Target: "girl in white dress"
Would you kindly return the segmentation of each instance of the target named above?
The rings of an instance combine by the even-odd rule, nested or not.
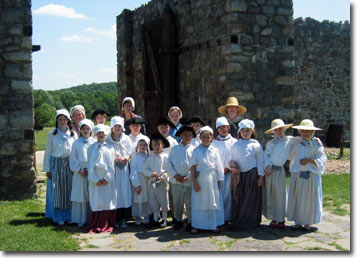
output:
[[[263,188],[263,215],[268,219],[272,220],[269,226],[273,228],[284,228],[285,226],[286,189],[286,175],[284,167],[285,162],[289,159],[289,156],[294,137],[285,135],[285,130],[294,124],[286,124],[280,119],[274,119],[271,124],[271,128],[264,133],[267,134],[274,133],[274,138],[267,143],[264,155],[264,164],[266,176],[265,177],[265,182]]]
[[[131,156],[134,151],[134,146],[128,135],[123,132],[124,124],[124,120],[121,116],[116,116],[111,119],[110,127],[111,129],[111,134],[106,138],[106,142],[113,147],[115,155],[115,178],[117,193],[117,226],[118,228],[121,222],[121,228],[127,228],[127,222],[131,217],[132,192],[130,178],[130,168],[129,163]]]
[[[71,199],[72,205],[71,220],[73,223],[77,223],[79,227],[83,227],[87,221],[90,213],[89,203],[88,182],[88,171],[87,167],[88,167],[87,151],[90,145],[94,143],[95,140],[91,137],[91,133],[94,127],[94,125],[92,121],[88,119],[84,119],[79,123],[80,129],[80,137],[73,144],[69,162],[70,168],[73,173],[72,184]]]
[[[315,131],[322,129],[315,127],[312,121],[307,119],[301,121],[300,126],[293,126],[293,128],[298,129],[300,135],[302,139],[294,143],[290,155],[290,169],[291,175],[289,183],[287,210],[287,218],[291,221],[295,221],[294,229],[312,230],[311,225],[321,222],[322,216],[322,190],[321,175],[325,172],[327,157],[324,151],[324,148],[314,136]]]
[[[231,188],[231,171],[225,166],[228,164],[230,151],[231,146],[238,140],[230,135],[232,134],[229,133],[230,127],[228,120],[224,117],[219,117],[216,121],[216,128],[218,135],[214,139],[212,143],[213,146],[218,149],[224,169],[224,179],[221,183],[220,193],[222,197],[224,206],[224,211],[225,221],[229,223],[231,220],[232,213],[231,212],[232,203]]]
[[[56,128],[49,132],[44,156],[43,169],[46,173],[47,177],[46,200],[45,217],[50,218],[59,225],[64,225],[64,221],[71,222],[71,204],[70,197],[71,193],[72,175],[69,165],[69,158],[71,151],[71,149],[76,137],[70,125],[70,115],[68,111],[64,109],[56,111],[55,121],[56,119]]]
[[[96,137],[97,141],[88,148],[88,169],[89,191],[89,198],[91,211],[92,211],[88,222],[85,229],[89,233],[93,233],[112,232],[116,223],[116,209],[117,205],[116,194],[115,173],[114,162],[115,157],[113,148],[105,143],[106,134],[108,133],[108,129],[104,124],[95,125],[93,132]]]
[[[200,129],[200,139],[202,142],[199,146],[194,149],[190,162],[193,186],[191,208],[191,227],[192,225],[191,233],[196,234],[199,229],[206,230],[211,230],[215,233],[219,232],[218,226],[223,225],[224,223],[224,213],[222,200],[219,191],[221,186],[221,182],[224,178],[224,170],[218,150],[211,144],[212,141],[213,131],[209,126],[205,126]]]
[[[130,164],[130,176],[131,182],[134,188],[134,191],[132,207],[132,215],[136,217],[135,224],[137,225],[145,224],[149,223],[149,216],[151,212],[149,206],[148,186],[149,182],[149,178],[145,176],[144,171],[144,166],[146,161],[148,157],[148,152],[149,140],[144,138],[140,139],[136,142],[136,153],[132,157]],[[142,221],[142,217],[144,218]]]

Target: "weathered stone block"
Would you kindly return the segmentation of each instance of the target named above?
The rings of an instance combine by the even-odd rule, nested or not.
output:
[[[265,26],[267,23],[268,18],[266,16],[262,15],[256,15],[256,19],[257,23],[261,26]]]
[[[225,11],[228,12],[246,12],[248,7],[248,4],[244,1],[227,1]]]
[[[294,85],[294,81],[293,77],[287,76],[279,76],[274,78],[274,84],[279,85]]]
[[[7,76],[11,78],[19,78],[23,77],[22,68],[23,67],[19,64],[7,64],[5,68],[5,76]]]
[[[9,113],[9,123],[11,127],[18,128],[32,128],[34,123],[33,118],[33,110],[26,110],[22,111],[16,111]]]
[[[32,93],[32,85],[30,81],[25,81],[13,80],[11,84],[11,89],[16,92],[23,93]]]
[[[272,28],[266,27],[268,28],[264,28],[261,32],[261,36],[270,36],[272,33]]]
[[[277,15],[293,16],[291,15],[293,15],[293,11],[292,8],[282,8],[282,7],[277,10]]]
[[[264,6],[262,7],[263,13],[271,17],[274,15],[275,11],[274,7],[270,6]]]
[[[32,52],[28,51],[20,50],[22,51],[18,51],[6,53],[3,56],[5,60],[13,62],[29,62],[31,59],[31,53]]]
[[[4,130],[7,129],[8,123],[8,117],[9,116],[0,114],[0,130]]]
[[[33,149],[33,141],[15,141],[11,142],[6,142],[0,146],[0,155],[5,156],[19,155],[20,154],[32,153]]]

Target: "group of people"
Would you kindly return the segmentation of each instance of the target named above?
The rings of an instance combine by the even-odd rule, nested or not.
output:
[[[301,121],[300,125],[286,124],[280,119],[272,120],[271,127],[265,134],[273,134],[273,139],[266,144],[265,151],[256,138],[254,121],[240,117],[248,110],[234,97],[229,97],[225,105],[218,108],[219,113],[224,115],[216,119],[216,125],[214,129],[209,126],[198,116],[192,117],[182,125],[180,121],[182,117],[182,110],[176,106],[171,107],[167,117],[160,118],[156,125],[157,132],[148,137],[146,133],[146,122],[141,116],[134,114],[135,102],[130,96],[122,100],[122,115],[111,117],[110,126],[104,125],[110,115],[104,110],[96,110],[92,116],[92,121],[86,117],[84,108],[80,105],[74,106],[69,113],[66,109],[56,110],[56,128],[49,133],[44,159],[44,170],[47,174],[46,208],[45,216],[60,225],[67,223],[76,223],[90,233],[111,232],[116,227],[126,228],[129,220],[134,217],[136,225],[144,224],[148,227],[167,227],[169,213],[173,218],[173,226],[176,231],[185,227],[185,214],[187,218],[186,230],[194,234],[202,230],[218,232],[221,225],[227,224],[232,231],[252,229],[260,225],[262,215],[271,220],[270,228],[285,228],[285,219],[296,222],[292,229],[312,230],[311,225],[321,222],[322,215],[322,195],[321,176],[325,170],[327,158],[321,141],[313,135],[318,129],[309,118]],[[290,159],[290,182],[287,190],[284,163]],[[285,135],[285,130],[291,127],[298,130],[300,136],[294,137]]]

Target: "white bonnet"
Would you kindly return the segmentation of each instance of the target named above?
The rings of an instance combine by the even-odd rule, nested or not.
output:
[[[239,126],[238,133],[239,133],[241,129],[245,128],[249,128],[253,130],[254,132],[255,126],[255,125],[253,121],[248,119],[244,119],[240,121],[238,125]]]
[[[179,111],[180,115],[179,118],[182,118],[182,113],[181,109],[177,106],[173,106],[169,109],[168,113],[168,117],[170,117],[170,115],[171,111],[175,110]]]
[[[108,135],[108,130],[106,125],[102,124],[99,124],[95,126],[93,131],[94,135],[95,135],[100,132],[102,132],[106,135]]]
[[[123,118],[119,116],[115,116],[111,119],[110,126],[111,130],[115,125],[122,125],[120,126],[124,128],[124,118]]]
[[[213,136],[213,131],[211,127],[207,126],[203,126],[205,127],[200,128],[200,134],[205,131],[209,131]]]
[[[216,128],[219,128],[217,127],[225,125],[229,126],[229,123],[227,119],[223,116],[224,117],[221,117],[217,118],[216,123]]]
[[[65,109],[59,109],[61,110],[56,110],[56,114],[55,119],[56,120],[59,115],[63,115],[69,120],[71,120],[69,112]]]
[[[87,119],[82,119],[84,120],[81,120],[79,124],[80,128],[84,125],[85,125],[89,126],[92,131],[94,128],[94,124],[91,120]]]
[[[135,102],[133,98],[131,97],[125,97],[122,102],[122,111],[123,109],[124,104],[126,101],[130,101],[132,105],[134,111],[135,107]]]
[[[83,113],[84,117],[86,117],[85,110],[85,108],[81,105],[76,105],[70,109],[70,114],[72,118],[73,116],[74,111],[78,110]]]

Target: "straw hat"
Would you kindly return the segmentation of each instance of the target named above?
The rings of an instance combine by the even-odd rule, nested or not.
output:
[[[300,125],[296,126],[293,126],[292,128],[300,130],[322,130],[322,129],[315,127],[314,128],[314,124],[313,121],[312,121],[308,119],[305,119],[300,122]]]
[[[238,115],[240,115],[246,113],[247,109],[246,107],[239,105],[237,98],[233,97],[229,97],[227,100],[227,101],[226,105],[221,106],[218,108],[218,112],[224,115],[228,115],[227,114],[226,108],[229,106],[237,106],[238,108]]]
[[[265,130],[265,134],[271,134],[273,130],[284,127],[286,129],[287,129],[293,126],[293,124],[285,124],[283,120],[279,119],[276,119],[271,122],[271,128],[266,131]]]

